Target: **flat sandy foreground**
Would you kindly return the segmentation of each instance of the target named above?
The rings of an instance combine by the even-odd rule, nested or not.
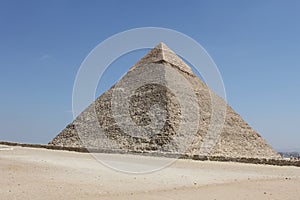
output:
[[[95,159],[92,155],[83,153],[19,147],[10,147],[0,146],[0,200],[7,200],[43,200],[78,199],[91,200],[139,199],[147,200],[151,199],[172,200],[186,199],[231,200],[261,200],[265,199],[280,200],[300,200],[300,167],[291,167],[270,166],[236,163],[228,163],[205,161],[178,160],[171,165],[155,172],[143,174],[130,174],[117,171],[105,166]],[[168,161],[168,158],[155,158],[129,155],[101,154],[103,160],[109,162],[114,166],[128,166],[128,162],[138,162],[138,166],[149,166],[158,160]]]

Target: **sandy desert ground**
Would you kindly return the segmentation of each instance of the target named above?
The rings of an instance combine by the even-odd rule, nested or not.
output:
[[[277,200],[300,200],[300,168],[258,165],[237,163],[228,163],[205,161],[178,160],[171,165],[155,172],[140,174],[132,174],[120,172],[107,167],[102,164],[89,154],[73,152],[17,147],[0,146],[0,200],[7,200],[54,200],[68,199],[79,200],[94,200],[139,199],[150,200],[154,199],[169,200],[194,199],[246,200],[251,199],[262,200],[268,199]],[[160,158],[143,157],[130,155],[102,154],[102,159],[120,166],[127,166],[128,162],[137,161],[141,167],[146,162],[145,166]],[[167,157],[163,159],[164,161],[168,161]]]

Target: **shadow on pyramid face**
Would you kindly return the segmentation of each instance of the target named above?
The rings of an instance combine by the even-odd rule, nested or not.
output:
[[[128,134],[119,129],[119,133],[114,135],[110,133],[117,133],[113,129],[118,125],[105,127],[105,123],[110,125],[116,123],[113,117],[110,123],[103,122],[104,118],[99,118],[99,121],[105,131],[106,136],[119,140],[119,143],[124,144],[124,148],[132,150],[143,151],[143,150],[154,151],[158,150],[162,152],[171,152],[166,148],[170,144],[173,139],[173,137],[179,129],[181,116],[180,106],[174,94],[165,86],[157,84],[147,84],[134,91],[133,95],[130,96],[129,101],[129,114],[132,121],[137,127],[145,127],[148,134],[144,137],[140,137],[139,133],[133,134]],[[101,109],[100,112],[96,116],[101,116]],[[127,131],[131,127],[126,127]]]
[[[166,87],[162,85],[156,84],[147,84],[139,88],[138,88],[130,98],[129,103],[129,113],[132,120],[137,126],[148,126],[150,134],[148,144],[148,150],[158,150],[158,147],[163,148],[163,145],[170,143],[170,140],[172,140],[172,136],[175,135],[178,130],[179,126],[180,114],[180,106],[174,94]],[[172,102],[171,99],[175,99]],[[144,147],[141,147],[142,150]]]
[[[179,74],[176,69],[169,65],[158,63],[153,64],[143,64],[137,67],[124,76],[116,85],[99,99],[99,103],[96,102],[95,107],[100,125],[103,130],[105,135],[115,142],[119,143],[121,149],[140,151],[153,151],[179,153],[184,153],[186,149],[190,146],[193,138],[192,136],[197,133],[199,121],[199,110],[195,93],[192,86],[183,75]],[[105,104],[106,109],[102,108]]]

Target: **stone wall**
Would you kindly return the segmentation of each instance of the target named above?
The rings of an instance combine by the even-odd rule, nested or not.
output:
[[[234,158],[218,156],[203,156],[195,155],[181,154],[163,153],[153,152],[131,151],[118,150],[104,149],[95,149],[87,150],[86,148],[76,147],[68,147],[48,145],[38,144],[28,144],[20,143],[6,142],[0,141],[0,145],[15,146],[35,148],[41,148],[53,150],[58,150],[71,151],[85,153],[103,153],[126,154],[130,154],[144,156],[165,157],[170,158],[189,159],[201,161],[207,161],[230,162],[244,163],[255,164],[273,165],[280,166],[293,166],[300,167],[300,160],[296,160],[278,159],[274,159],[252,158]]]

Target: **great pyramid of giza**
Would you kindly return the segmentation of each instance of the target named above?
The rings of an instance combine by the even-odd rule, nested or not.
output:
[[[165,152],[177,154],[217,156],[236,158],[260,158],[275,159],[280,158],[279,154],[231,108],[224,100],[211,91],[203,81],[195,75],[188,65],[164,44],[160,43],[130,69],[122,79],[99,97],[49,143],[51,145],[69,147],[81,147],[97,149],[114,149],[126,152],[130,151],[153,152]],[[226,115],[222,115],[218,116],[223,110]]]

